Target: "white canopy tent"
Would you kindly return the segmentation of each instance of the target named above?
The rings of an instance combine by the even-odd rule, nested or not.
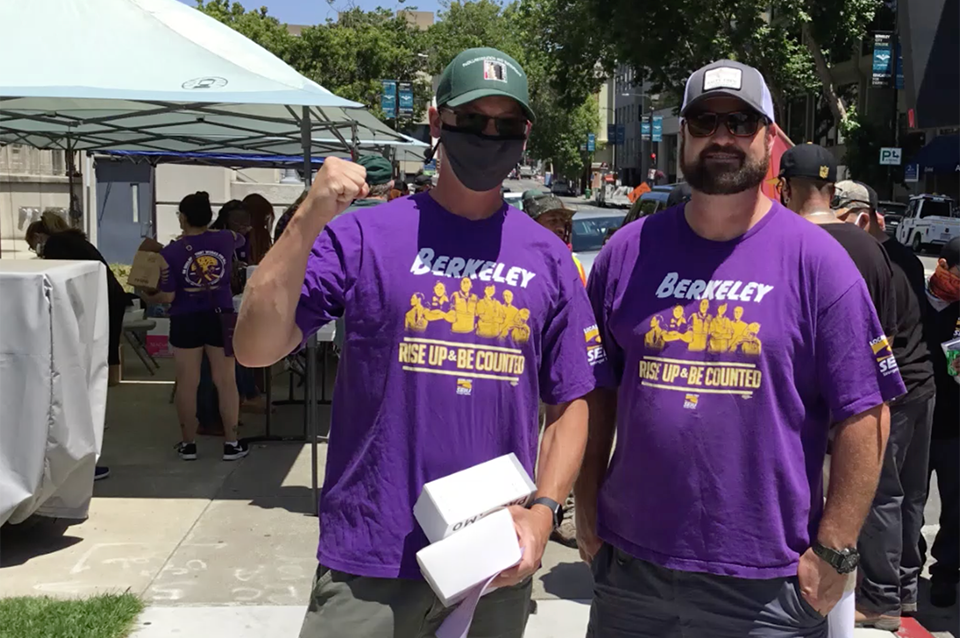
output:
[[[311,156],[335,153],[356,153],[362,139],[383,146],[412,143],[410,139],[386,127],[358,104],[341,98],[303,76],[261,47],[208,16],[175,0],[13,0],[0,3],[0,22],[5,32],[0,41],[0,59],[7,61],[0,69],[0,143],[70,151],[135,151],[252,154],[303,154],[306,179],[310,181]],[[313,447],[313,486],[316,494],[317,462],[316,337],[308,341],[307,436]]]

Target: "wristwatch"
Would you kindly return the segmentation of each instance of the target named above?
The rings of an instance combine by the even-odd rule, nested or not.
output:
[[[852,572],[857,568],[860,558],[859,552],[854,548],[845,548],[841,550],[836,550],[825,546],[818,542],[814,542],[812,548],[814,553],[830,565],[840,574],[848,574]]]
[[[538,497],[531,503],[530,508],[531,508],[535,505],[543,505],[550,509],[553,514],[554,529],[558,528],[563,521],[564,509],[562,505],[552,499],[545,497]]]

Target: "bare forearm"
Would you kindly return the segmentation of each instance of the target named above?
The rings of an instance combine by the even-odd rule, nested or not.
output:
[[[829,488],[823,517],[820,526],[817,540],[826,546],[838,549],[855,546],[862,526],[875,495],[890,427],[889,408],[884,404],[853,417],[838,425],[831,458]]]
[[[615,390],[596,389],[587,398],[589,413],[589,423],[587,443],[581,470],[575,486],[575,495],[579,504],[595,506],[597,495],[609,464],[616,426],[617,395]]]
[[[582,460],[587,437],[588,409],[585,399],[578,399],[566,404],[546,407],[546,426],[541,442],[536,494],[563,503],[571,490]]]
[[[288,354],[299,343],[301,334],[295,323],[295,316],[311,248],[327,222],[324,218],[308,214],[311,201],[309,196],[299,211],[294,215],[277,243],[266,254],[246,286],[235,332],[234,343],[236,355],[241,364],[251,367],[262,367],[270,365]]]

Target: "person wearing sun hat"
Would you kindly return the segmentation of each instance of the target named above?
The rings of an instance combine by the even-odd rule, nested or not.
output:
[[[368,187],[368,194],[363,198],[357,198],[345,212],[349,212],[359,209],[379,205],[387,202],[394,184],[393,173],[393,167],[390,161],[378,154],[364,154],[357,159],[357,163],[366,169],[366,183]]]
[[[554,195],[534,190],[529,190],[522,193],[523,210],[533,219],[556,235],[572,250],[572,218],[576,211],[566,207],[562,201]],[[585,270],[577,255],[571,254],[583,285],[586,286],[587,279]]]
[[[342,318],[343,347],[334,390],[326,470],[320,502],[316,577],[300,636],[432,637],[452,611],[439,601],[418,566],[417,553],[429,543],[412,510],[426,483],[512,452],[535,482],[537,491],[528,507],[508,507],[523,555],[519,564],[496,575],[495,590],[479,599],[469,636],[522,638],[530,608],[532,580],[578,470],[586,439],[587,417],[585,397],[594,387],[588,340],[595,320],[570,252],[554,235],[502,199],[502,182],[521,159],[534,116],[529,104],[527,77],[516,60],[496,49],[476,48],[457,54],[438,79],[436,105],[428,110],[430,129],[443,154],[433,189],[341,215],[354,200],[366,198],[375,167],[328,157],[307,197],[248,284],[235,338],[239,358],[248,366],[267,366],[290,353],[330,320]],[[455,362],[422,356],[437,342],[475,357]],[[485,354],[492,352],[513,362],[492,370]],[[540,437],[538,407],[546,403],[546,425]]]

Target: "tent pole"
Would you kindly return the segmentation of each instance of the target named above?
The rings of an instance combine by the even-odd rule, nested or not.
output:
[[[306,355],[307,359],[306,366],[306,434],[311,448],[312,504],[314,514],[318,516],[318,442],[317,433],[318,411],[316,392],[318,342],[316,334],[312,334],[307,341]],[[311,122],[309,107],[302,107],[301,129],[301,139],[303,154],[304,185],[308,190],[312,183],[312,162],[311,153],[312,149]]]

